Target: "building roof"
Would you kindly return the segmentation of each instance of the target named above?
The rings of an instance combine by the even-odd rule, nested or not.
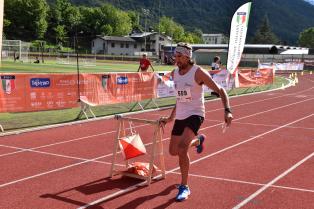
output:
[[[309,49],[307,48],[298,47],[292,46],[274,45],[268,44],[245,44],[245,48],[269,48],[276,47],[278,49]],[[228,48],[228,44],[192,44],[190,45],[194,48]],[[172,47],[177,45],[178,44],[174,43],[173,42]],[[168,44],[164,46],[166,47],[170,47],[170,44]]]
[[[202,34],[203,37],[213,37],[220,36],[224,36],[224,34]]]
[[[200,53],[226,53],[229,51],[226,49],[197,49],[199,50],[195,50],[193,53],[197,52]]]
[[[149,36],[153,34],[156,34],[158,32],[144,32],[142,33],[138,33],[130,34],[129,37],[134,38],[141,38],[147,36]]]
[[[289,49],[285,51],[279,54],[309,54],[309,50],[307,49]]]
[[[107,41],[116,41],[131,42],[135,42],[135,40],[129,37],[112,36],[111,36],[104,36],[100,37],[97,37]]]

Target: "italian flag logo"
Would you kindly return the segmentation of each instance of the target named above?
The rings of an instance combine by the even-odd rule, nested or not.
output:
[[[3,91],[8,94],[11,94],[12,92],[15,88],[15,76],[9,76],[5,75],[7,76],[1,76],[2,86]]]
[[[238,24],[244,24],[245,23],[247,18],[246,17],[246,12],[238,12],[237,15],[237,20]]]

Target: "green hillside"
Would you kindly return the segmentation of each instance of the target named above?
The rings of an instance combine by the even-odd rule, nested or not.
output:
[[[174,20],[182,25],[188,30],[192,30],[195,28],[199,28],[205,33],[222,33],[227,34],[229,33],[230,21],[235,9],[247,1],[239,0],[197,0],[179,0],[181,1],[173,0],[72,0],[72,2],[78,5],[98,6],[104,3],[110,3],[124,10],[134,10],[140,12],[142,8],[148,8],[150,12],[149,24],[154,24],[160,16],[164,15],[169,17],[173,17]],[[314,6],[302,0],[254,0],[253,4],[248,34],[249,40],[254,34],[258,25],[266,13],[269,18],[271,26],[274,32],[281,40],[291,44],[296,43],[299,33],[306,28],[314,26]],[[50,0],[52,3],[54,0]]]

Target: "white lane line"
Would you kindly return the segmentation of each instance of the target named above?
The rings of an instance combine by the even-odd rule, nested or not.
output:
[[[232,123],[233,124],[238,124],[249,125],[256,126],[273,127],[277,127],[280,125],[276,124],[268,124],[254,123],[238,122],[237,122],[233,120]],[[314,130],[314,128],[308,127],[292,126],[288,126],[285,128],[299,129],[310,130]],[[221,122],[221,120],[209,119],[205,119],[205,121],[220,122]]]
[[[40,146],[32,148],[15,148],[18,149],[24,149],[26,151],[34,150],[38,149],[43,148],[54,146],[67,143],[81,140],[91,138],[105,135],[115,133],[116,131],[115,129],[114,131],[110,131],[97,134],[90,135],[82,137],[76,138],[69,140],[58,142],[50,144]],[[20,153],[25,151],[22,150],[20,151],[18,151],[7,153],[0,155],[0,157],[1,157],[5,156]],[[138,128],[140,127],[147,126],[147,124],[142,125],[134,126],[134,128]],[[129,128],[126,128],[126,130],[129,130]],[[13,149],[13,146],[12,147]]]
[[[275,178],[258,190],[254,193],[249,196],[249,197],[245,199],[240,203],[234,207],[232,208],[234,209],[238,209],[244,206],[257,196],[274,184],[282,178],[284,177],[294,170],[299,166],[305,162],[309,159],[314,156],[314,152],[295,164],[284,172]]]
[[[191,174],[190,172],[189,176],[201,178],[217,180],[221,181],[225,181],[230,182],[243,184],[254,185],[261,186],[265,186],[266,184],[251,182],[239,180],[224,178],[208,176],[201,175],[195,174]],[[300,188],[292,187],[283,186],[275,185],[271,185],[270,187],[282,189],[292,190],[294,191],[307,192],[314,193],[314,190]],[[173,174],[181,175],[181,172],[170,172]]]
[[[83,161],[87,161],[100,163],[107,164],[112,164],[110,163],[109,163],[101,161],[94,160],[83,158],[71,156],[59,154],[46,152],[34,150],[32,149],[26,149],[13,146],[1,145],[0,146],[0,147],[4,147],[9,148],[18,149],[24,152],[28,152],[42,154],[53,156],[72,159]]]
[[[221,153],[251,141],[255,139],[268,134],[274,132],[287,126],[296,123],[305,119],[313,116],[314,114],[312,114],[307,116],[286,124],[279,127],[250,138],[246,140],[236,144],[230,146],[213,153],[193,161],[189,163],[191,165],[203,160]],[[140,186],[142,186],[146,184],[146,182],[142,182],[137,184],[136,184],[127,188],[111,194],[94,201],[83,206],[78,208],[79,209],[84,209],[91,206],[99,204],[108,200],[112,198],[131,191],[136,189]],[[166,174],[173,172],[179,169],[181,167],[177,167],[173,169],[166,172]],[[159,175],[154,178],[158,178],[161,176]]]
[[[294,105],[297,104],[308,101],[313,100],[314,98],[310,98],[312,99],[308,99],[300,101],[293,103],[287,105],[281,106],[264,111],[249,115],[233,120],[233,121],[237,121],[241,119],[243,119],[254,116],[271,111]],[[108,132],[92,135],[78,138],[70,140],[60,142],[52,144],[44,145],[39,147],[31,148],[32,149],[37,149],[52,146],[60,144],[62,144],[75,141],[92,137],[97,136],[98,136],[110,133],[114,133],[116,131],[112,131]],[[0,155],[0,157],[23,152],[25,151],[15,151],[17,152],[13,152]],[[207,113],[212,112],[219,110],[221,110],[221,108],[217,109],[216,109],[208,111]],[[237,106],[242,106],[242,104],[241,104]],[[218,124],[216,125],[222,125],[220,124],[222,123]],[[252,103],[248,103],[246,104],[250,104]],[[145,125],[140,125],[143,126]],[[200,130],[202,130],[201,128]]]
[[[14,149],[18,149],[21,151],[18,151],[7,153],[0,155],[0,157],[6,156],[23,152],[37,149],[44,148],[57,145],[63,144],[80,140],[95,137],[105,135],[112,133],[114,133],[117,131],[111,131],[107,132],[98,134],[90,135],[82,137],[76,138],[70,140],[64,141],[59,142],[45,145],[32,148],[16,148]],[[7,145],[3,145],[1,146],[5,146]],[[11,147],[14,148],[12,145]],[[8,146],[9,148],[9,145]]]
[[[307,99],[305,100],[304,100],[286,105],[275,108],[260,112],[249,115],[236,119],[233,120],[233,122],[246,118],[254,116],[265,113],[271,111],[286,107],[304,102],[311,100],[313,99]],[[32,150],[45,147],[51,146],[55,145],[53,144],[49,145],[46,145],[35,148],[29,148],[27,149],[16,147],[16,149],[22,149],[19,151],[13,152],[0,155],[0,157],[7,156],[13,154],[19,153],[27,151],[31,152]],[[206,127],[200,129],[200,131],[222,125],[224,123],[221,123]],[[87,137],[82,137],[78,139],[74,139],[70,141],[75,141],[80,139],[83,138],[87,138],[90,136],[85,136]],[[54,144],[61,144],[69,142],[67,140],[66,142],[62,142],[56,143]],[[148,146],[152,144],[152,142],[150,143],[146,143],[145,146]],[[162,140],[164,141],[170,139],[169,137],[164,139]],[[7,146],[9,148],[15,148],[12,146]],[[109,154],[105,156],[107,157],[113,154]],[[1,146],[5,146],[7,145],[0,145]],[[44,154],[44,152],[41,153]],[[100,133],[99,135],[101,135]]]
[[[237,124],[249,125],[256,126],[272,127],[278,127],[278,125],[270,124],[266,124],[252,123],[238,122],[234,122]],[[291,126],[289,126],[285,127],[288,128],[295,129],[310,130],[314,130],[314,128],[308,127]]]
[[[101,120],[112,119],[114,118],[114,115],[109,115],[111,116],[106,116],[93,119],[89,120],[73,121],[75,122],[57,124],[37,127],[20,130],[1,133],[0,134],[0,138],[4,136],[13,135],[30,132],[48,129],[52,128],[56,128],[60,127],[65,126],[75,125],[83,123],[87,123]],[[286,94],[276,97],[259,100],[254,100],[256,101],[241,104],[237,105],[232,106],[234,107],[241,106],[248,104],[251,104],[259,102],[266,101],[283,97],[294,95],[308,91],[309,91],[314,88],[314,87],[313,87],[294,93]],[[253,96],[259,94],[268,93],[266,92],[280,91],[281,87],[277,89],[273,89],[261,92],[256,92],[248,94],[232,96],[231,98],[246,97]],[[127,113],[123,113],[123,115],[134,115],[148,112],[161,111],[166,110],[171,108],[173,107],[165,107],[163,108],[153,109],[135,112]],[[205,101],[206,103],[213,102],[214,102],[220,99],[218,97],[217,99],[209,100]],[[222,109],[217,109],[213,111],[220,110]]]
[[[23,181],[31,179],[37,177],[47,174],[55,172],[62,170],[64,170],[68,168],[76,166],[90,162],[106,157],[112,156],[112,153],[105,155],[88,160],[74,164],[56,169],[50,171],[27,177],[23,178],[22,179],[10,182],[0,185],[0,188],[6,186]],[[248,141],[251,141],[252,138],[250,138],[250,139],[232,146],[228,148],[226,148],[220,151],[222,152],[229,149],[237,146]],[[222,123],[214,125],[207,127],[202,128],[199,130],[204,130],[212,127],[221,126]],[[272,130],[275,130],[288,126],[296,122],[298,122],[298,120],[296,121],[279,127],[275,129]],[[263,112],[259,112],[260,113],[253,114],[252,116],[254,115],[263,114]],[[234,121],[240,120],[243,118],[237,118],[239,119],[235,119]],[[169,139],[169,137],[164,139],[162,140],[165,141]],[[259,135],[254,138],[256,138],[263,135]],[[153,144],[151,143],[153,142],[146,144],[147,145]],[[269,110],[265,111],[264,112],[266,112],[271,111]],[[311,114],[310,116],[304,118],[306,118],[312,116]],[[304,119],[303,117],[302,121]],[[306,101],[308,100],[303,100]],[[247,117],[249,116],[244,116]],[[290,105],[292,105],[291,103]]]
[[[29,128],[20,130],[11,131],[3,133],[0,133],[0,137],[11,135],[13,135],[37,131],[48,129],[61,127],[66,126],[76,125],[80,124],[93,122],[101,120],[112,119],[114,119],[115,115],[111,115],[107,116],[99,117],[87,120],[82,120],[71,122],[57,124],[51,125],[47,125],[33,128]],[[137,112],[125,113],[122,114],[124,115],[131,115],[136,114],[149,112],[156,111],[156,110],[156,109],[148,109],[150,110],[145,110]],[[161,108],[157,109],[157,110],[158,111],[164,110],[170,108],[168,107],[164,107],[166,108]]]
[[[66,166],[59,168],[55,169],[45,172],[40,173],[32,176],[27,177],[13,181],[5,183],[0,185],[0,188],[20,182],[24,181],[38,177],[43,176],[47,174],[53,173],[59,171],[64,170],[68,168],[74,167],[79,165],[84,164],[88,162],[91,162],[99,159],[103,157],[104,156],[99,156],[101,157],[96,158],[86,161],[80,162]]]
[[[274,108],[261,112],[257,112],[257,113],[242,117],[240,118],[243,119],[248,118],[253,116],[258,115],[261,113],[269,112],[272,111],[287,107],[289,107],[289,106],[305,102],[309,101],[314,99],[314,98],[309,98],[311,99],[308,99],[292,103],[286,105],[280,106],[276,108]]]

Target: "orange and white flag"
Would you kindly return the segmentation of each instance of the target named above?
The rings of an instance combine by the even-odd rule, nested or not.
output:
[[[133,135],[121,138],[119,141],[119,145],[123,155],[124,155],[125,160],[126,160],[142,155],[146,154],[146,149],[138,133]]]

